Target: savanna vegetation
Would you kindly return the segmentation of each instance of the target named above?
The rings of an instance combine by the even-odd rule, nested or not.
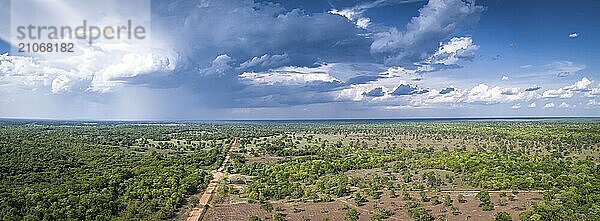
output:
[[[579,220],[600,220],[600,209],[600,124],[596,121],[536,121],[400,122],[383,122],[350,123],[344,122],[295,124],[271,126],[278,134],[274,136],[244,139],[229,171],[253,177],[252,182],[243,188],[241,195],[251,202],[286,200],[298,200],[320,202],[342,199],[350,200],[359,207],[370,201],[379,202],[383,194],[393,198],[399,197],[408,203],[410,217],[419,220],[430,220],[431,216],[421,204],[444,205],[447,215],[463,213],[454,205],[464,203],[464,196],[453,199],[442,191],[481,190],[474,196],[481,211],[500,212],[497,219],[506,219],[506,212],[500,211],[507,203],[514,200],[519,191],[541,193],[544,199],[530,204],[518,217],[523,220],[566,220],[575,217]],[[489,191],[499,191],[500,199],[492,202]],[[383,219],[390,216],[373,215],[370,219]],[[420,192],[422,197],[416,198],[411,196],[411,192]],[[426,192],[435,194],[429,197]]]
[[[202,191],[211,178],[210,171],[219,167],[232,140],[238,141],[226,169],[228,182],[221,182],[214,204],[239,206],[242,220],[302,220],[312,213],[325,220],[386,220],[392,217],[419,220],[442,220],[454,217],[475,218],[472,207],[490,220],[600,220],[600,121],[593,119],[555,119],[522,121],[265,121],[166,124],[153,123],[109,122],[102,123],[7,121],[0,122],[0,217],[4,220],[158,220],[175,219],[199,199],[193,195]],[[218,220],[219,206],[209,209],[206,219]],[[325,205],[317,212],[305,211],[308,204]],[[261,211],[244,210],[244,205]]]

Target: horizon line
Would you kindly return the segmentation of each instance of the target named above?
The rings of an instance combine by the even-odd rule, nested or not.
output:
[[[17,120],[32,121],[55,121],[78,122],[233,122],[240,121],[238,122],[267,121],[354,121],[367,120],[365,121],[374,120],[374,121],[381,120],[450,120],[448,121],[457,120],[498,120],[533,119],[593,119],[597,118],[600,119],[600,116],[470,116],[468,117],[409,117],[387,118],[267,118],[245,119],[80,119],[58,118],[32,118],[10,117],[0,117],[0,121],[13,121]]]

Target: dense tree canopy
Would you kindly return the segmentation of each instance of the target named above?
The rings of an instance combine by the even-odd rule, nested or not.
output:
[[[188,195],[199,192],[212,177],[206,170],[217,166],[224,157],[223,141],[220,141],[211,147],[182,154],[154,149],[143,152],[132,151],[131,147],[141,135],[156,139],[164,133],[175,133],[180,130],[175,130],[146,127],[109,127],[14,125],[0,126],[0,219],[5,220],[131,220],[139,219],[150,220],[161,220],[173,216],[175,210],[183,203]]]

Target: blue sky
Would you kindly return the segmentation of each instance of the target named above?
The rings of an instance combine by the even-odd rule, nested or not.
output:
[[[9,19],[2,19],[0,28],[0,89],[0,117],[83,119],[251,119],[350,118],[467,117],[520,116],[600,116],[600,27],[599,20],[600,2],[596,1],[468,1],[458,0],[282,1],[181,0],[177,1],[151,1],[152,44],[136,47],[119,44],[97,43],[78,56],[66,57],[25,56],[10,53]],[[1,0],[0,7],[2,17],[10,16],[9,1]],[[73,11],[92,12],[94,7],[77,6]]]

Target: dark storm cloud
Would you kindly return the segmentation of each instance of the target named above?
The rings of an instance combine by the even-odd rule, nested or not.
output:
[[[421,89],[417,86],[413,86],[408,84],[401,84],[390,94],[396,96],[412,95],[419,94],[423,94],[429,92],[429,90],[425,89]]]
[[[455,88],[449,87],[447,88],[445,88],[440,91],[439,94],[447,94],[451,92],[455,91]]]
[[[379,87],[377,88],[375,88],[368,92],[363,93],[363,95],[370,97],[381,97],[385,95],[384,91],[383,93],[383,88]]]
[[[536,86],[534,87],[526,88],[525,91],[528,92],[532,91],[536,91],[542,88],[540,86]]]

